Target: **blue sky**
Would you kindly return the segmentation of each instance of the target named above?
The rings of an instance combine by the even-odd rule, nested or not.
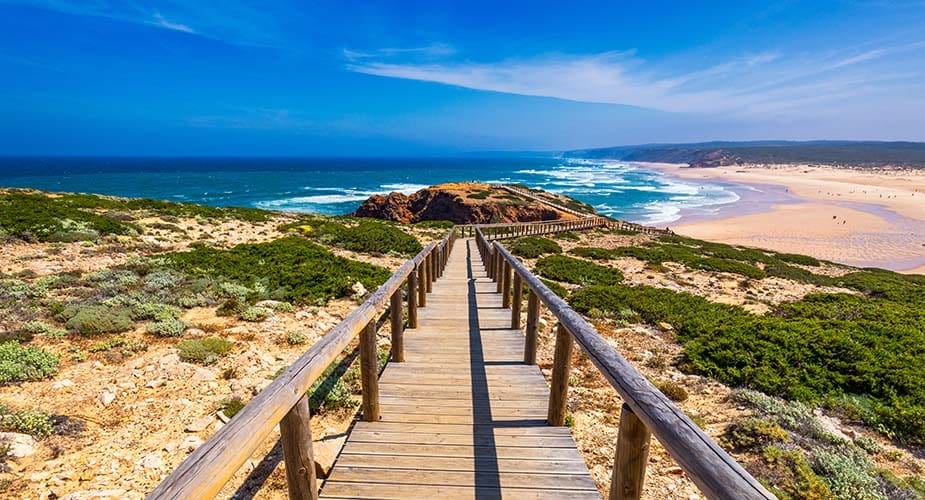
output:
[[[764,139],[852,139],[925,140],[925,0],[737,2],[424,2],[219,2],[119,0],[0,0],[0,154],[239,155],[434,155],[483,150],[555,150],[636,143]]]

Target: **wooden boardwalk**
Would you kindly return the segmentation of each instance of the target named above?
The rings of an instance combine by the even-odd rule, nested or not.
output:
[[[523,364],[524,334],[511,328],[511,312],[504,308],[495,284],[486,275],[473,240],[457,240],[442,277],[436,282],[424,308],[419,309],[419,328],[406,330],[404,337],[405,362],[388,364],[380,379],[381,421],[356,423],[321,493],[322,498],[601,498],[567,427],[551,427],[546,424],[549,390],[538,366]]]

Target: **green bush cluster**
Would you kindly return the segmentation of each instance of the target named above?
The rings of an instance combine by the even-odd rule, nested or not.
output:
[[[180,358],[184,361],[207,365],[215,363],[223,356],[233,348],[233,342],[217,337],[209,337],[207,338],[183,341],[177,344]]]
[[[768,480],[771,492],[781,499],[823,500],[833,498],[833,494],[820,476],[815,473],[809,463],[800,451],[784,449],[776,446],[768,446],[763,453],[763,458],[767,464],[771,466],[774,473]]]
[[[147,325],[146,328],[147,333],[160,337],[180,337],[188,327],[187,323],[175,317],[165,317],[157,320]]]
[[[15,411],[11,409],[4,403],[0,403],[0,431],[5,432],[13,432],[29,434],[35,437],[42,438],[51,435],[54,431],[54,425],[51,416],[41,411],[27,410],[23,410]]]
[[[58,355],[37,347],[29,346],[24,346],[14,341],[0,343],[0,384],[14,382],[38,380],[54,375],[58,371],[59,359]]]
[[[119,349],[124,353],[129,354],[146,350],[148,346],[144,343],[129,339],[120,336],[116,336],[106,340],[97,343],[88,348],[89,352],[103,352],[115,349]]]
[[[247,298],[256,297],[259,293],[252,293],[258,286],[266,290],[269,297],[296,303],[316,303],[350,295],[352,286],[359,280],[367,289],[375,289],[390,276],[389,271],[380,267],[339,257],[322,247],[299,237],[291,236],[264,243],[239,245],[229,250],[224,250],[198,246],[187,252],[173,253],[163,256],[169,265],[192,276],[202,276],[233,281],[246,290]]]
[[[658,380],[653,383],[655,387],[673,402],[682,402],[687,400],[689,396],[688,393],[684,387],[674,382],[667,380]]]
[[[260,322],[272,316],[272,311],[268,308],[253,306],[249,306],[240,313],[240,318],[245,321],[252,322]]]
[[[529,236],[517,239],[510,247],[511,253],[518,256],[531,259],[537,258],[543,255],[550,254],[558,254],[562,253],[562,248],[554,241],[541,237]]]
[[[867,406],[857,409],[868,423],[875,424],[902,439],[925,443],[925,343],[921,334],[925,329],[925,295],[917,279],[898,281],[895,275],[886,275],[888,283],[878,282],[875,276],[854,276],[844,281],[860,288],[862,283],[875,295],[863,297],[846,294],[815,294],[795,303],[781,305],[765,316],[758,316],[736,306],[717,304],[692,294],[650,287],[592,286],[573,292],[569,299],[576,310],[587,313],[592,310],[615,312],[629,308],[642,320],[652,324],[666,322],[672,325],[684,347],[684,368],[738,386],[750,387],[796,400],[817,402],[846,395],[861,395]]]
[[[222,411],[229,419],[234,417],[237,414],[245,407],[246,403],[239,398],[235,398],[237,397],[223,400],[220,406],[220,411]]]
[[[308,238],[319,242],[362,253],[379,254],[397,253],[408,256],[418,253],[423,247],[415,237],[405,232],[390,222],[364,218],[333,218],[311,217],[280,226],[281,231],[294,231]]]
[[[760,418],[752,417],[740,421],[736,421],[727,428],[725,437],[734,448],[741,449],[762,449],[768,445],[785,442],[789,439],[789,435],[781,426],[774,422]]]
[[[97,335],[107,333],[119,333],[127,331],[134,327],[134,322],[132,318],[132,310],[127,307],[117,306],[113,307],[102,305],[68,306],[59,316],[66,321],[66,327],[70,330],[74,330],[83,335]]]
[[[569,291],[559,283],[541,278],[541,282],[545,285],[554,293],[561,298],[564,299],[569,295]]]
[[[540,259],[536,264],[535,269],[538,274],[548,279],[580,285],[613,285],[623,281],[623,275],[618,269],[602,266],[583,260],[560,255],[553,255]]]
[[[431,229],[439,229],[448,230],[456,225],[454,222],[449,220],[425,220],[414,223],[414,226],[418,228]]]

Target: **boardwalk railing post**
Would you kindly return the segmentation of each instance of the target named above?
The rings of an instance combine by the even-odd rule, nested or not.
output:
[[[378,369],[377,323],[374,318],[363,330],[360,335],[360,344],[362,400],[363,421],[372,422],[378,421],[380,417],[379,404]]]
[[[318,492],[310,426],[310,413],[307,395],[302,397],[283,418],[280,422],[281,443],[283,450],[289,496],[290,499],[307,500],[313,500],[318,498]]]
[[[650,441],[650,432],[647,428],[632,411],[625,402],[622,407],[618,434],[618,438],[609,499],[614,500],[636,500],[641,497],[648,457]]]
[[[524,363],[528,365],[532,365],[536,364],[537,341],[538,334],[539,307],[540,303],[539,298],[536,293],[531,290],[528,293],[528,303],[525,335],[524,358]]]
[[[510,265],[505,259],[503,264],[502,287],[502,307],[507,308],[511,306],[511,278],[512,270]]]
[[[425,255],[419,267],[418,278],[418,299],[419,307],[426,307],[427,303],[427,298],[426,294],[427,290],[428,272],[428,268]]]
[[[390,313],[391,339],[391,359],[395,362],[404,362],[403,339],[403,332],[404,326],[402,304],[402,290],[400,288],[392,294],[390,301]]]
[[[427,255],[425,262],[426,262],[427,273],[425,283],[426,289],[426,293],[432,293],[433,283],[435,279],[434,272],[434,255],[432,251]]]
[[[417,265],[409,274],[407,283],[408,285],[408,328],[418,328],[417,309],[418,298],[417,283]]]
[[[496,273],[496,293],[501,293],[503,289],[503,281],[505,265],[506,264],[502,255],[501,252],[496,250],[496,261],[495,265]]]
[[[522,300],[523,286],[520,274],[515,272],[513,278],[513,296],[511,304],[512,308],[511,325],[511,329],[520,329]]]
[[[549,403],[547,423],[552,426],[563,426],[565,422],[570,361],[573,345],[573,339],[567,329],[560,323],[557,328]]]

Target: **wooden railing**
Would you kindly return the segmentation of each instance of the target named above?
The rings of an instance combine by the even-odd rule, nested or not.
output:
[[[359,343],[362,395],[361,418],[366,421],[379,421],[377,329],[379,316],[388,307],[391,324],[391,359],[398,362],[403,361],[403,287],[407,286],[408,328],[417,328],[417,308],[426,305],[427,293],[431,291],[433,281],[442,274],[457,234],[455,227],[440,242],[428,244],[417,256],[406,262],[362,304],[309,349],[255,397],[229,422],[207,440],[149,495],[149,499],[172,499],[213,498],[264,442],[278,423],[280,431],[290,498],[318,498],[309,417],[308,390],[324,371],[344,350],[359,333]]]
[[[595,215],[569,208],[546,198],[534,194],[528,190],[521,189],[510,185],[502,184],[493,184],[491,187],[505,190],[513,194],[530,199],[549,206],[561,212],[567,213],[575,216],[581,218],[595,217]]]
[[[775,498],[763,486],[722,449],[625,359],[579,314],[547,287],[497,241],[491,241],[481,227],[475,227],[478,250],[491,278],[498,283],[498,291],[503,294],[503,306],[512,309],[512,329],[520,329],[524,285],[527,290],[527,315],[525,323],[524,363],[536,364],[537,334],[541,303],[558,319],[547,421],[550,425],[563,426],[565,421],[570,359],[573,345],[576,341],[598,369],[623,399],[610,495],[610,499],[637,499],[641,496],[648,456],[650,434],[654,435],[706,496],[711,498],[752,499]]]
[[[549,234],[567,231],[584,230],[598,228],[606,228],[648,234],[674,234],[670,231],[600,216],[571,220],[561,220],[515,223],[479,224],[462,225],[458,226],[462,236],[474,236],[477,228],[481,229],[484,236],[490,240],[515,238],[525,236]]]

